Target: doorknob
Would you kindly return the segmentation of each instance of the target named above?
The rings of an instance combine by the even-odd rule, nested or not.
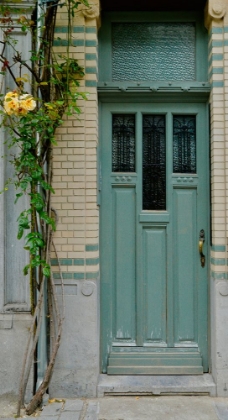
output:
[[[205,232],[202,228],[202,230],[200,230],[199,241],[199,249],[201,265],[203,268],[205,265],[205,255],[203,253],[203,247],[205,240]]]

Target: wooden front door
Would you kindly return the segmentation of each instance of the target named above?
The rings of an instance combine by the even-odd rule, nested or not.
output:
[[[209,237],[208,220],[209,209],[207,108],[205,103],[184,103],[177,104],[173,101],[162,103],[129,103],[112,103],[101,103],[101,209],[100,213],[101,239],[101,324],[102,372],[110,374],[200,374],[208,371],[207,348],[207,297],[208,263],[207,253]]]

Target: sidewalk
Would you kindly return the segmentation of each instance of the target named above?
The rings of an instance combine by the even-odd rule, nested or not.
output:
[[[25,417],[28,418],[37,418],[41,420],[164,420],[228,420],[228,398],[214,398],[206,396],[171,396],[137,397],[139,396],[123,397],[106,397],[94,399],[68,399],[63,402],[57,402],[49,403],[39,412],[38,417]],[[13,420],[12,416],[9,420]]]

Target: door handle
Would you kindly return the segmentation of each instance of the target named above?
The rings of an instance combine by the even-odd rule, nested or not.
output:
[[[203,229],[200,231],[199,240],[199,250],[201,265],[203,268],[205,265],[205,255],[203,253],[203,247],[205,240],[205,231]]]

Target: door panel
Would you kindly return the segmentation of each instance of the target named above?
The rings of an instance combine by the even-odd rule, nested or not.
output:
[[[195,270],[196,264],[196,246],[197,242],[196,233],[196,189],[174,189],[173,193],[174,199],[174,206],[173,211],[174,215],[173,234],[174,240],[173,259],[174,281],[174,304],[175,310],[174,315],[175,321],[175,345],[185,342],[190,343],[195,342],[196,336],[196,322],[195,318],[197,314],[196,307],[196,286],[195,288],[196,274]]]
[[[101,108],[101,162],[102,182],[101,205],[101,273],[102,371],[111,374],[198,374],[208,370],[207,353],[207,265],[201,267],[198,249],[199,233],[202,228],[206,233],[204,252],[207,256],[208,228],[208,172],[207,111],[204,103],[178,105],[173,103],[160,104],[138,103],[134,104],[102,103]]]
[[[113,275],[115,279],[115,315],[114,319],[116,320],[115,327],[115,340],[124,342],[125,341],[135,341],[135,257],[135,247],[136,243],[135,236],[135,192],[133,188],[113,187],[113,224],[113,238],[115,238],[113,242],[114,249],[113,250],[113,271],[114,269]]]
[[[155,227],[145,227],[143,230],[143,260],[144,270],[143,274],[144,282],[144,296],[145,308],[144,331],[144,343],[149,343],[157,345],[157,344],[166,346],[167,325],[166,324],[166,300],[167,302],[166,287],[167,282],[166,273],[166,227]],[[158,260],[161,263],[157,264]]]

